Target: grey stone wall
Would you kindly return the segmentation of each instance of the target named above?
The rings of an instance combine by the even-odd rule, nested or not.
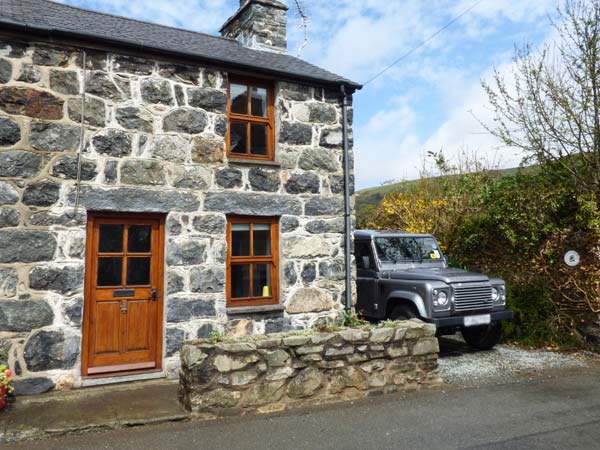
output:
[[[166,213],[165,367],[173,375],[179,366],[178,349],[185,339],[208,337],[213,330],[235,335],[274,332],[303,328],[338,317],[343,303],[343,197],[340,99],[335,91],[283,82],[276,83],[276,158],[279,166],[249,165],[228,161],[225,153],[227,73],[212,68],[184,65],[95,51],[88,52],[86,67],[86,100],[79,208],[75,211],[77,167],[80,132],[81,96],[84,74],[81,55],[76,49],[0,40],[0,345],[24,390],[38,390],[79,384],[87,211],[156,212]],[[280,215],[280,299],[285,312],[250,316],[228,316],[225,305],[226,214]]]
[[[348,329],[332,332],[272,335],[250,340],[215,343],[207,340],[186,342],[181,350],[180,400],[188,410],[205,417],[215,417],[252,412],[260,413],[282,411],[291,408],[359,399],[367,396],[401,392],[438,386],[442,383],[437,370],[439,348],[434,326],[417,321],[406,321],[359,329]]]

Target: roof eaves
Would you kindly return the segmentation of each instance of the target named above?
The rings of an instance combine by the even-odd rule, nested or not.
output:
[[[281,71],[270,68],[266,69],[262,69],[241,63],[237,63],[216,57],[203,57],[197,54],[189,52],[185,52],[153,46],[146,45],[141,42],[115,38],[111,38],[93,33],[79,33],[47,26],[35,25],[31,25],[25,22],[19,22],[3,17],[0,20],[0,24],[9,27],[19,30],[25,30],[33,32],[45,33],[51,36],[59,36],[67,38],[86,39],[105,44],[116,46],[124,47],[134,51],[156,52],[170,56],[180,56],[187,59],[210,62],[233,68],[240,68],[252,72],[276,75],[283,78],[306,81],[315,82],[322,85],[333,86],[339,86],[343,85],[348,87],[353,91],[362,89],[362,85],[343,78],[336,81],[323,79],[318,77],[305,76]]]

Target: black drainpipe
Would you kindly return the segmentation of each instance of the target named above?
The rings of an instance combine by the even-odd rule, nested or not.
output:
[[[345,293],[345,306],[348,311],[352,309],[351,261],[351,244],[352,240],[351,217],[350,175],[350,167],[348,143],[348,97],[345,86],[341,84],[342,102],[343,140],[343,154],[344,188],[344,198],[345,208],[344,212],[345,226],[345,282],[346,286]]]

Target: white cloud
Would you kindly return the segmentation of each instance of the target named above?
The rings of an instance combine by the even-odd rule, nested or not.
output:
[[[536,22],[538,18],[551,13],[556,10],[558,2],[553,0],[501,0],[485,1],[475,7],[466,19],[470,21],[476,21],[480,19],[484,19],[491,20],[496,22],[502,19],[507,19],[515,23],[527,23]],[[475,3],[475,0],[461,0],[452,7],[453,14],[459,14]]]
[[[427,152],[443,150],[446,157],[455,160],[464,152],[474,153],[490,166],[515,167],[520,163],[523,155],[512,149],[502,146],[497,139],[488,133],[481,123],[492,124],[493,114],[479,78],[475,76],[467,77],[458,70],[444,82],[444,77],[432,73],[429,79],[433,82],[445,83],[436,91],[441,98],[436,106],[444,111],[445,120],[437,124],[432,132],[420,137],[416,131],[419,127],[419,121],[427,121],[429,117],[421,111],[416,111],[411,97],[406,97],[407,102],[391,110],[383,111],[374,115],[365,126],[356,128],[356,173],[358,187],[373,186],[384,180],[394,179],[398,180],[418,178],[423,167],[424,158]],[[509,60],[498,67],[498,72],[509,75],[512,65]],[[480,77],[488,80],[492,74],[491,68]]]
[[[455,99],[454,106],[448,111],[448,118],[423,144],[423,148],[427,151],[436,151],[443,150],[446,156],[456,160],[462,152],[473,152],[480,158],[493,164],[498,164],[502,167],[516,167],[521,161],[523,155],[514,149],[508,148],[500,144],[498,140],[489,133],[482,124],[493,124],[493,112],[489,106],[486,94],[480,84],[479,80],[465,83],[460,89],[462,99]],[[511,65],[507,63],[497,70],[503,73],[507,73]]]
[[[363,127],[359,120],[355,128],[357,184],[359,188],[375,185],[384,180],[418,177],[425,151],[443,149],[450,158],[467,148],[490,160],[499,161],[505,166],[516,166],[523,157],[511,149],[501,148],[499,143],[473,116],[488,124],[493,116],[487,107],[487,99],[479,81],[490,73],[492,63],[500,65],[509,63],[513,42],[519,43],[536,32],[543,35],[549,31],[547,15],[555,9],[555,2],[546,0],[524,0],[520,2],[502,0],[490,2],[486,0],[470,14],[394,68],[357,95],[356,107],[358,116],[362,105],[379,101],[378,109]],[[405,2],[381,2],[375,1],[362,8],[357,4],[356,14],[345,17],[324,47],[319,50],[321,65],[363,81],[428,36],[440,26],[472,4],[470,0],[458,4],[446,1],[424,2]],[[406,117],[406,110],[412,111],[410,127],[386,121],[386,117]],[[513,37],[505,47],[495,47],[498,34],[510,29]],[[485,55],[483,48],[489,48],[489,60],[487,67],[477,56],[468,54],[474,50]],[[407,100],[402,106],[393,105],[390,99],[401,95]],[[377,10],[377,14],[363,17],[368,8]],[[390,126],[385,127],[373,125],[378,119]]]
[[[421,156],[419,152],[419,138],[411,131],[415,128],[416,114],[406,102],[395,109],[377,112],[364,126],[357,127],[355,131],[355,171],[362,185],[375,185],[384,180],[408,178],[419,168]]]

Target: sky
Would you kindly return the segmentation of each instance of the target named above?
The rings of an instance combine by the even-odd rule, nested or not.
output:
[[[354,95],[355,176],[358,189],[375,186],[394,180],[419,178],[427,152],[442,150],[451,160],[466,152],[500,167],[515,167],[523,158],[516,151],[502,146],[481,124],[492,124],[493,114],[481,85],[481,80],[491,80],[494,69],[506,74],[510,71],[515,47],[530,43],[537,47],[552,38],[550,19],[556,12],[557,0],[484,0],[440,34]],[[308,44],[300,54],[303,59],[362,84],[474,5],[478,0],[302,0],[301,4],[308,16]],[[173,26],[214,34],[239,5],[239,0],[59,0],[66,4]],[[304,34],[293,0],[285,0],[290,6],[288,17],[288,51],[295,55],[302,43]]]

